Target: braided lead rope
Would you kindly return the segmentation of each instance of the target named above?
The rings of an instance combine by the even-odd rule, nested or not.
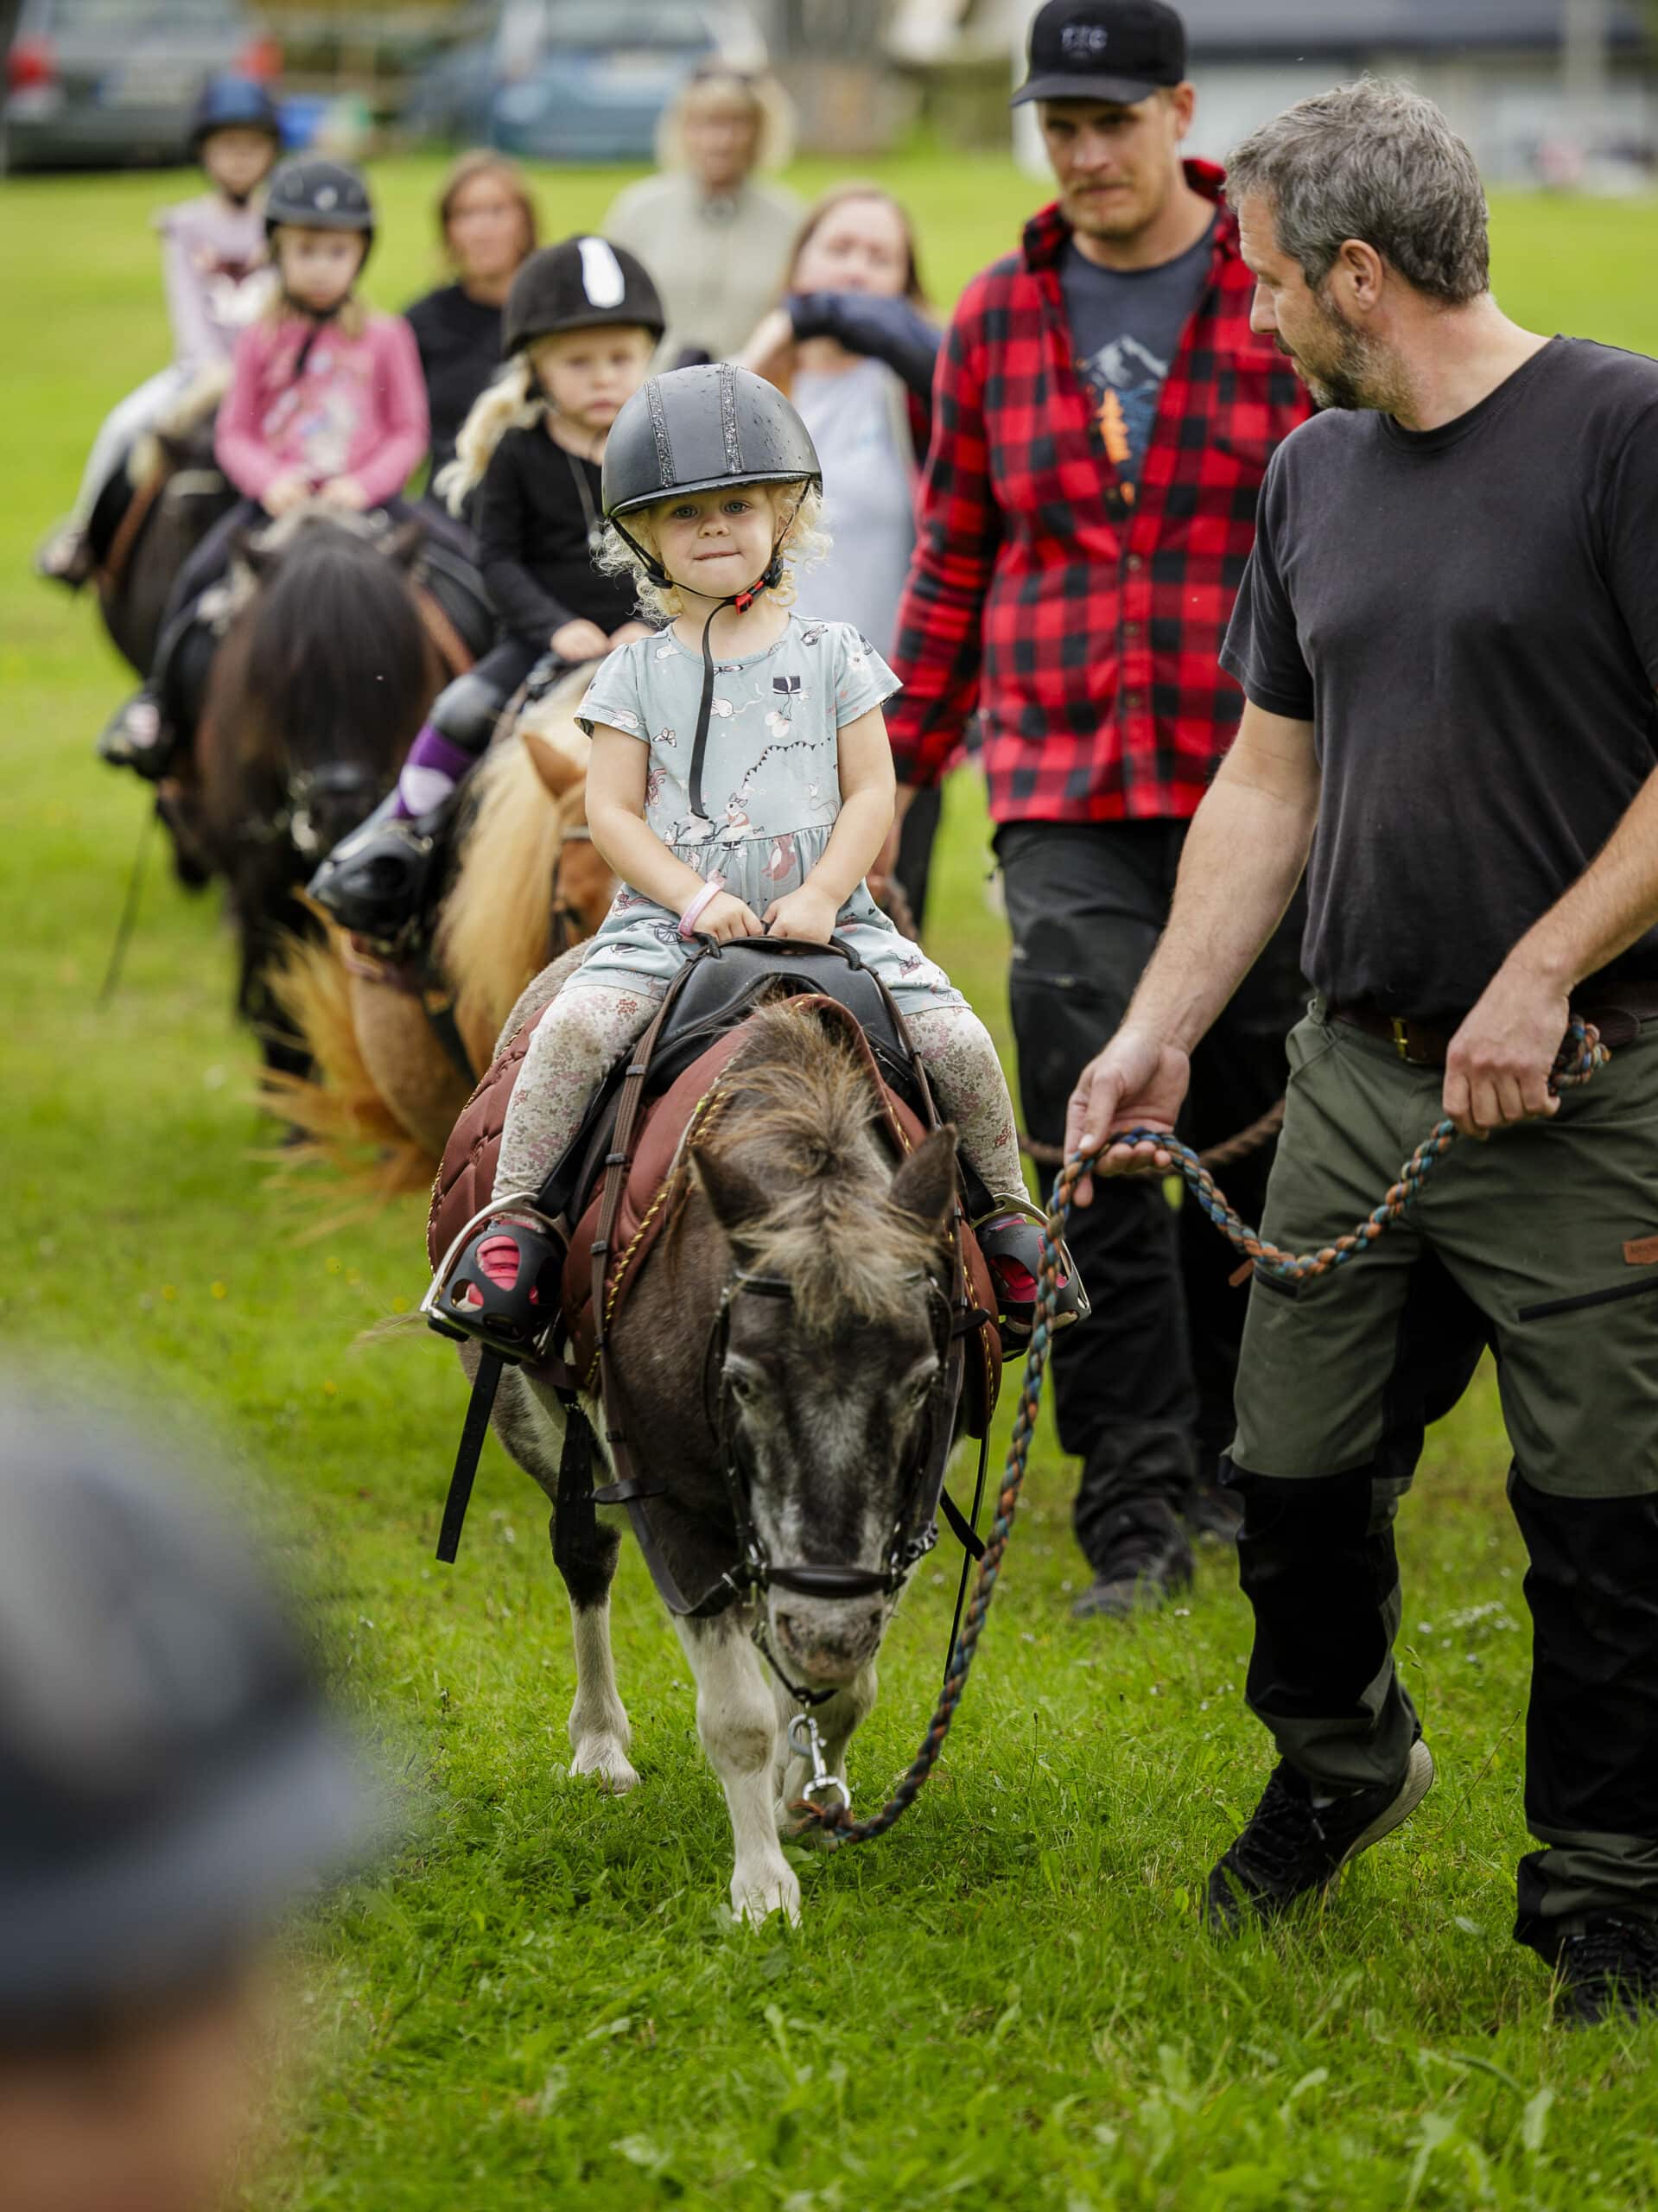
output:
[[[885,1804],[867,1820],[853,1821],[847,1806],[803,1802],[791,1809],[817,1825],[829,1848],[869,1841],[893,1827],[918,1796],[939,1757],[962,1697],[1001,1567],[1027,1469],[1051,1348],[1058,1259],[1077,1183],[1110,1146],[1147,1142],[1168,1152],[1206,1215],[1236,1249],[1286,1280],[1304,1281],[1325,1274],[1355,1258],[1404,1214],[1459,1133],[1448,1117],[1439,1122],[1405,1165],[1382,1204],[1351,1231],[1315,1253],[1291,1255],[1267,1243],[1241,1220],[1195,1153],[1163,1131],[1138,1128],[1106,1138],[1089,1152],[1071,1154],[1057,1177],[1041,1244],[1032,1331],[994,1522],[934,1713],[917,1755]],[[1551,1076],[1552,1090],[1584,1084],[1611,1058],[1594,1027],[1573,1019]]]

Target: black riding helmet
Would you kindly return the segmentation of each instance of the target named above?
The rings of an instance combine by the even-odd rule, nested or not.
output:
[[[279,147],[283,130],[276,108],[266,87],[256,79],[235,74],[221,73],[208,78],[199,94],[193,115],[190,135],[191,151],[199,156],[205,140],[220,130],[244,129],[262,131]]]
[[[205,1502],[181,1494],[123,1429],[0,1395],[0,2039],[10,2040],[132,2002],[163,1999],[247,1955],[285,1904],[369,1854],[383,1815],[342,1731],[329,1714],[305,1655],[241,1543]]]
[[[372,247],[376,227],[375,214],[367,188],[360,174],[346,164],[307,155],[282,162],[272,177],[264,214],[268,240],[280,226],[357,232],[363,237],[365,264]]]
[[[773,385],[746,369],[721,362],[677,369],[650,379],[621,408],[607,436],[600,490],[605,514],[656,583],[672,584],[659,560],[623,528],[619,519],[678,494],[711,491],[723,485],[790,484],[821,488],[822,469],[809,430],[789,399]],[[712,629],[718,606],[711,611],[702,633],[703,681],[687,788],[694,812],[704,817],[702,777],[711,709],[714,675]],[[754,582],[720,602],[741,610],[782,579],[785,530],[774,547],[771,562]]]
[[[627,250],[595,235],[578,235],[537,251],[527,257],[512,281],[503,315],[503,358],[511,356],[539,339],[579,329],[607,326],[641,327],[659,340],[665,327],[665,315],[656,285],[642,263]]]

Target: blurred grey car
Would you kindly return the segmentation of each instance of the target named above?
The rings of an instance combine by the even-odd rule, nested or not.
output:
[[[8,42],[6,94],[0,113],[0,168],[105,167],[187,161],[190,119],[194,99],[206,76],[226,71],[270,79],[279,65],[280,54],[257,16],[241,0],[22,0]]]
[[[509,0],[495,37],[459,48],[436,62],[416,86],[403,111],[404,126],[422,135],[488,143],[520,156],[549,162],[646,162],[652,158],[658,118],[681,84],[697,67],[717,58],[745,69],[764,66],[764,48],[746,11],[725,0]]]

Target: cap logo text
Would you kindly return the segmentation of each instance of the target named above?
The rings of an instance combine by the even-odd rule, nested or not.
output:
[[[1063,27],[1061,33],[1062,49],[1069,56],[1083,58],[1104,53],[1109,42],[1109,32],[1106,27],[1096,24],[1069,24]]]

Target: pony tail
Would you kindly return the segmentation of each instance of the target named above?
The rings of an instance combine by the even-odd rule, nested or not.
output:
[[[509,428],[527,427],[537,420],[545,405],[542,396],[532,389],[530,365],[526,356],[520,353],[488,385],[472,406],[456,440],[456,458],[437,475],[432,488],[457,516],[468,493],[481,481],[501,437]]]

